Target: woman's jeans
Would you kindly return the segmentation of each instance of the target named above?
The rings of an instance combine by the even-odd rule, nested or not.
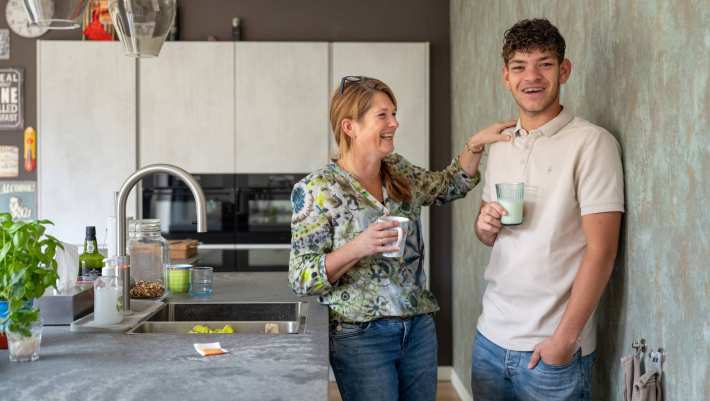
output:
[[[434,401],[436,396],[437,376],[437,341],[434,321],[430,315],[420,315],[407,319],[380,319],[366,323],[350,324],[343,323],[330,325],[330,360],[343,401]]]
[[[489,340],[478,331],[474,340],[471,373],[471,384],[474,401],[591,401],[591,376],[595,353],[584,356],[578,350],[570,362],[562,365],[547,365],[541,359],[533,369],[527,368],[532,352],[511,351],[500,347]]]

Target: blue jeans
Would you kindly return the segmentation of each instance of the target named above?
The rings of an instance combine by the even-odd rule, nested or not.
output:
[[[437,340],[434,321],[430,315],[419,315],[408,319],[381,319],[364,323],[331,325],[330,334],[330,360],[343,401],[434,401],[436,397],[437,375]]]
[[[532,370],[527,368],[532,352],[511,351],[500,347],[489,340],[478,331],[474,340],[471,371],[471,387],[474,400],[483,401],[591,401],[591,380],[592,368],[595,358],[595,352],[585,356],[578,350],[571,361],[562,365],[549,365],[540,360]]]

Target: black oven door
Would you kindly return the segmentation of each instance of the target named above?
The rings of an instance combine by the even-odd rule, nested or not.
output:
[[[305,175],[302,174],[241,174],[236,176],[237,195],[236,232],[236,244],[286,244],[291,242],[290,227],[292,211],[290,197],[293,185]]]
[[[196,233],[196,210],[194,197],[191,192],[182,181],[169,176],[158,177],[143,183],[143,218],[160,218],[162,235],[168,239],[194,238],[203,243],[235,243],[235,205],[236,195],[233,186],[233,175],[195,175],[196,180],[202,185],[205,196],[207,217],[207,233]]]

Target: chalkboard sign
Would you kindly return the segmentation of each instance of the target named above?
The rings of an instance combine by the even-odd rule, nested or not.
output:
[[[4,68],[0,69],[0,130],[18,130],[23,128],[23,68]]]

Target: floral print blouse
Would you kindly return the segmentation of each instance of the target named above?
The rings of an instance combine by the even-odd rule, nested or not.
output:
[[[321,303],[328,305],[331,320],[347,322],[365,322],[388,316],[405,317],[438,311],[438,305],[433,294],[425,288],[426,278],[423,268],[424,248],[420,218],[421,207],[449,202],[463,197],[481,180],[478,172],[472,177],[463,172],[457,157],[445,170],[433,172],[413,165],[400,155],[391,154],[382,161],[391,165],[393,173],[408,178],[412,189],[412,202],[399,203],[385,196],[383,205],[352,176],[334,161],[307,176],[294,186],[291,196],[293,210],[289,281],[291,287],[297,295],[317,295]],[[403,216],[410,219],[404,253],[401,258],[386,258],[379,254],[363,258],[334,283],[328,282],[325,266],[325,255],[341,247],[353,239],[383,215]]]

